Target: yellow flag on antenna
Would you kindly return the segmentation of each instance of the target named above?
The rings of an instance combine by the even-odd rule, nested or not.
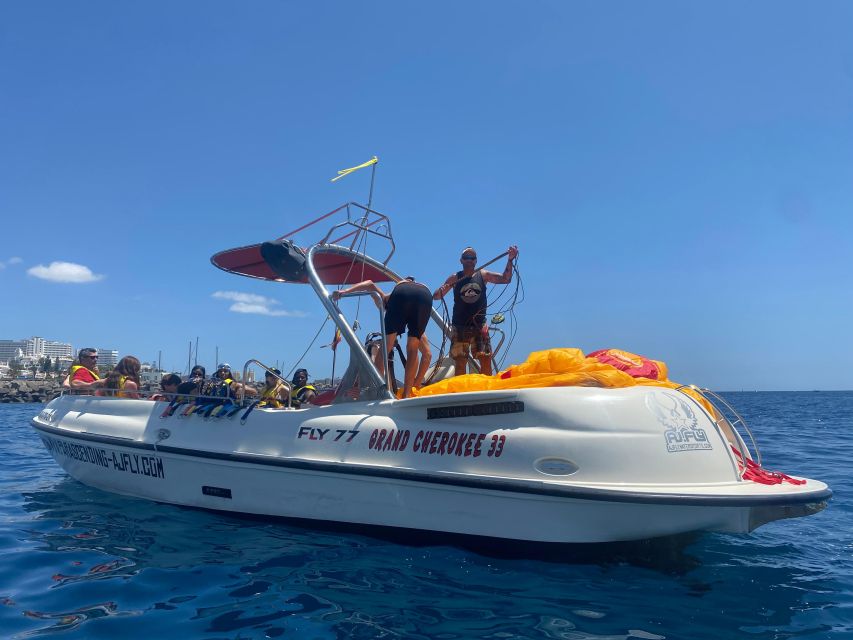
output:
[[[375,155],[372,159],[359,165],[338,171],[338,175],[334,178],[330,179],[332,183],[358,170],[378,163],[378,159]]]

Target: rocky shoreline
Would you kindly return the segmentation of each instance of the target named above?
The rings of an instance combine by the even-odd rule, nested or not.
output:
[[[46,403],[61,393],[61,381],[57,380],[0,380],[0,403]]]
[[[19,380],[0,380],[0,404],[5,403],[45,403],[60,395],[62,389],[61,380]],[[142,391],[150,391],[149,386],[143,384]]]

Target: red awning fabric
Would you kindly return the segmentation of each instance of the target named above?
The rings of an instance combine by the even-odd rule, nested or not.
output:
[[[315,252],[314,265],[321,280],[328,285],[354,284],[369,279],[375,282],[389,282],[393,280],[380,270],[360,259],[357,254],[346,256],[334,253]],[[306,284],[307,276],[299,280],[287,280],[280,277],[270,268],[261,255],[261,243],[227,250],[215,254],[210,261],[217,267],[228,272],[265,280]]]

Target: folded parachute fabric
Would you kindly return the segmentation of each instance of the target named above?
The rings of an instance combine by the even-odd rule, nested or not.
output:
[[[586,357],[579,348],[556,348],[531,353],[523,364],[513,365],[493,377],[480,374],[470,374],[452,377],[414,391],[414,395],[421,396],[492,390],[502,390],[541,387],[574,386],[616,388],[644,385],[678,388],[684,386],[667,380],[667,368],[664,362],[655,361],[620,350],[607,350],[593,353],[614,357],[612,352],[619,352],[618,361],[628,364],[628,371],[624,371],[611,364],[602,362],[599,357]],[[647,367],[650,373],[654,372],[658,379],[635,377],[630,370],[636,368],[635,363],[641,367]],[[702,396],[685,387],[684,390],[714,414],[713,408]],[[653,367],[646,363],[654,363]]]
[[[609,364],[635,378],[645,378],[655,380],[666,380],[668,375],[666,364],[661,361],[652,360],[643,356],[617,349],[603,349],[586,354],[588,358],[594,358],[605,364]]]

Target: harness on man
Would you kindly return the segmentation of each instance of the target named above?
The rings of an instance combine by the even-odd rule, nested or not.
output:
[[[402,365],[405,368],[407,360],[403,350],[398,340],[395,340],[394,347],[388,355],[387,362],[387,368],[391,382],[392,390],[396,395],[398,387],[394,369],[394,350],[396,350]],[[368,356],[372,357],[374,349],[383,349],[383,333],[377,332],[373,332],[366,336],[364,344]]]

